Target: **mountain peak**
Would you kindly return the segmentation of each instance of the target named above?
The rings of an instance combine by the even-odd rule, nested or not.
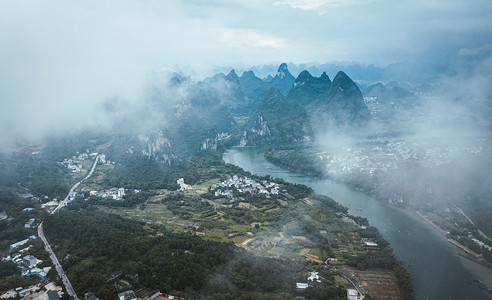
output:
[[[269,85],[273,87],[277,87],[283,94],[287,94],[290,89],[292,86],[295,80],[294,76],[290,73],[288,69],[287,64],[283,63],[279,66],[276,76],[271,80],[269,80]]]
[[[236,74],[234,69],[232,69],[226,77],[227,80],[236,84],[239,84],[239,78],[237,74]]]
[[[320,77],[315,77],[310,74],[307,70],[303,70],[298,76],[294,82],[292,87],[289,91],[287,95],[287,99],[290,103],[294,102],[302,106],[306,105],[318,97],[319,95],[328,91],[331,85],[331,81],[325,73]]]
[[[333,80],[330,90],[331,95],[336,98],[336,94],[340,96],[339,99],[345,101],[347,100],[355,104],[360,110],[364,110],[365,112],[364,114],[368,113],[367,108],[364,103],[361,92],[359,88],[355,82],[345,73],[343,71],[339,71]]]
[[[277,71],[277,73],[284,72],[289,72],[288,69],[288,67],[286,63],[282,63],[279,67]]]
[[[339,71],[336,75],[333,81],[333,84],[337,83],[352,82],[353,82],[351,78],[344,72],[343,71]]]
[[[360,91],[358,87],[355,83],[347,74],[342,71],[339,71],[333,80],[332,85],[334,87],[335,87],[339,88],[342,92],[346,90],[357,90],[360,94]]]
[[[281,80],[285,78],[290,78],[294,79],[293,75],[289,72],[288,67],[286,63],[282,63],[279,67],[277,71],[277,73],[275,77],[281,79]]]
[[[244,71],[242,75],[241,76],[242,78],[251,77],[255,77],[255,75],[254,71],[250,70],[248,71]]]
[[[321,81],[327,83],[331,83],[329,76],[325,73],[327,72],[323,72],[320,77]]]
[[[299,74],[294,83],[302,83],[307,81],[313,78],[313,77],[306,69]]]

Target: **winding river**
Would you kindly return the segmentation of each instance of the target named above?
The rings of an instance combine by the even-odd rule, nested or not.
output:
[[[318,193],[328,195],[348,208],[351,214],[366,217],[372,226],[377,227],[381,233],[390,243],[397,258],[407,264],[415,289],[417,299],[492,299],[486,292],[468,283],[475,279],[480,279],[491,288],[492,274],[492,269],[488,269],[458,255],[461,251],[448,242],[446,238],[414,213],[385,204],[364,193],[355,191],[343,184],[336,183],[328,179],[319,179],[312,176],[292,172],[272,164],[264,158],[262,149],[245,148],[229,149],[223,156],[224,161],[238,166],[250,172],[261,175],[269,175],[295,183],[304,184],[311,187]]]

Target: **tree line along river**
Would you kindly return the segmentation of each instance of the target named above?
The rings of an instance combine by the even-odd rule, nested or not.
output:
[[[227,151],[223,156],[224,161],[238,166],[252,173],[260,175],[269,175],[291,182],[310,186],[315,192],[329,196],[349,209],[349,213],[367,218],[372,226],[377,227],[384,238],[389,241],[396,257],[405,263],[411,275],[417,299],[492,299],[492,297],[471,282],[477,279],[481,280],[490,287],[492,279],[492,270],[472,262],[460,255],[462,252],[454,246],[439,232],[414,213],[383,203],[364,193],[356,191],[343,184],[334,182],[328,179],[322,179],[289,171],[267,161],[263,155],[264,150],[260,148],[235,148]]]

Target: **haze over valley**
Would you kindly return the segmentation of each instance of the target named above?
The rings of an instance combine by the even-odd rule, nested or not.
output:
[[[0,294],[1,298],[56,299],[486,299],[492,298],[492,87],[491,4],[485,1],[434,3],[418,1],[413,3],[291,0],[287,1],[243,1],[89,2],[75,4],[47,1],[43,3],[1,2],[0,9]]]

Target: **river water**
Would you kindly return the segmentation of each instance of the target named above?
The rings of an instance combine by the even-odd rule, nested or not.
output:
[[[414,213],[391,206],[377,200],[366,194],[352,190],[346,185],[334,182],[328,179],[319,179],[312,176],[292,172],[272,164],[264,158],[262,149],[245,148],[229,149],[223,156],[224,161],[238,166],[252,173],[263,175],[269,174],[273,177],[281,178],[289,182],[303,184],[309,186],[317,193],[328,195],[348,208],[351,214],[366,217],[372,226],[377,227],[384,238],[389,241],[396,257],[407,264],[414,286],[417,299],[492,299],[486,292],[467,282],[478,278],[487,283],[491,280],[492,269],[488,269],[468,260],[458,256],[459,250],[448,242],[446,238]],[[474,270],[472,274],[469,270]]]

